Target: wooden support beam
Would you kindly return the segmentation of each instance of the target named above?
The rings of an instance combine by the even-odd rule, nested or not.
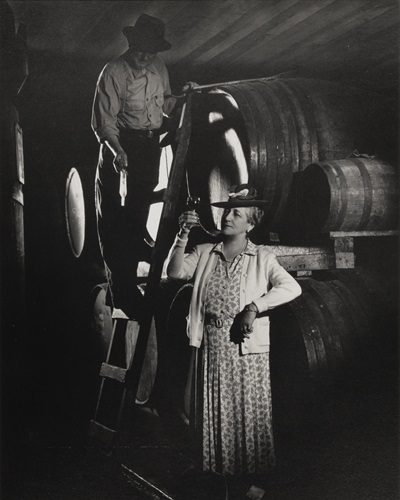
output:
[[[354,242],[353,237],[347,236],[346,237],[334,238],[334,248],[336,268],[340,269],[355,268]]]
[[[307,270],[305,271],[296,271],[296,277],[300,278],[301,277],[308,277],[312,276],[312,272],[311,270]]]
[[[278,245],[276,246],[270,246],[271,250],[277,257],[279,262],[286,270],[290,272],[307,271],[329,269],[335,269],[335,257],[333,249],[322,247],[297,247]]]
[[[389,230],[381,231],[375,230],[377,231],[348,231],[350,232],[342,231],[337,231],[329,232],[330,238],[335,239],[333,238],[352,237],[366,237],[389,236],[399,236],[399,230]]]

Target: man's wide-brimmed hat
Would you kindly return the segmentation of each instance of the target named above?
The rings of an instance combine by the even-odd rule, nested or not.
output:
[[[256,190],[247,184],[242,184],[232,188],[232,192],[230,192],[228,196],[228,200],[212,203],[210,204],[214,206],[222,208],[245,207],[264,207],[268,202],[265,200],[258,199]]]
[[[127,37],[129,44],[140,50],[153,53],[167,50],[171,48],[171,44],[164,39],[165,31],[165,26],[163,21],[155,17],[145,14],[141,14],[137,20],[134,26],[127,26],[123,28],[123,34]]]

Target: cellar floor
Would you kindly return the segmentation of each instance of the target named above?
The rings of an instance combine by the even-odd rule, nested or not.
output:
[[[240,482],[228,482],[229,498],[226,494],[226,485],[222,477],[196,474],[191,469],[194,459],[192,442],[185,426],[179,419],[165,419],[148,410],[131,407],[127,409],[124,427],[114,454],[107,456],[82,439],[60,440],[56,444],[50,439],[33,438],[18,454],[19,459],[10,477],[3,478],[3,499],[8,500],[117,500],[151,498],[171,498],[175,500],[220,499],[238,500],[244,498],[247,485]],[[398,468],[399,464],[397,370],[388,369],[372,373],[368,380],[335,398],[335,402],[321,407],[319,419],[306,429],[276,429],[276,441],[278,465],[274,474],[267,482],[265,499],[284,500],[392,500],[399,498]],[[10,487],[4,491],[4,482]]]

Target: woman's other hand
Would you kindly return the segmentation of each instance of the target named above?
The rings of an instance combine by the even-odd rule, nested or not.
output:
[[[239,344],[249,337],[253,330],[253,324],[255,319],[257,315],[254,304],[254,307],[246,307],[239,313],[235,316],[230,332],[230,340],[236,344]]]
[[[243,338],[249,338],[250,335],[253,330],[253,324],[255,319],[257,315],[257,312],[252,310],[244,310],[241,315],[240,322],[240,324],[239,322],[241,334],[243,335]]]
[[[180,215],[178,220],[180,228],[180,236],[187,236],[192,228],[196,226],[199,226],[199,219],[198,214],[194,211],[186,211]]]

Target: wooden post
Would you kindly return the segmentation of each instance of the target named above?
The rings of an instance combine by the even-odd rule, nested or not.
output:
[[[354,238],[350,236],[334,238],[334,247],[336,267],[339,269],[343,269],[354,268],[355,264],[354,245]]]

